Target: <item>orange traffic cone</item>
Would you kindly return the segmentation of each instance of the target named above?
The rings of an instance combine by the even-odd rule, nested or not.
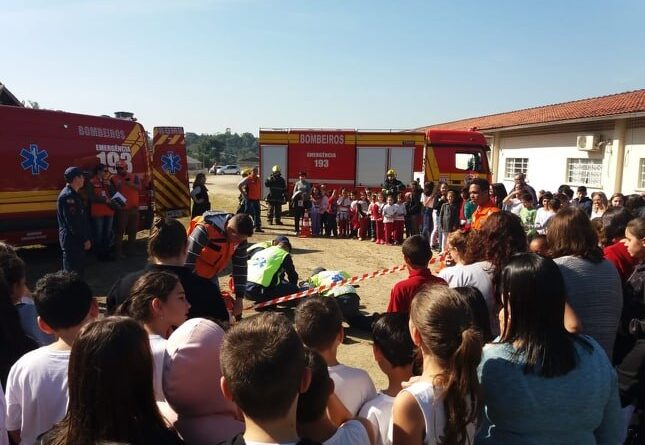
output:
[[[307,238],[311,237],[311,222],[307,211],[305,211],[301,225],[300,229],[299,238]]]

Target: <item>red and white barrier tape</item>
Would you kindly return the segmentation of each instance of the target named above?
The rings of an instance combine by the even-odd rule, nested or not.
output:
[[[314,288],[309,289],[260,303],[245,308],[245,310],[258,309],[273,305],[291,301],[327,291],[336,287],[355,283],[361,281],[378,277],[408,269],[406,265],[399,265],[393,267],[380,270],[355,276],[350,278]],[[439,261],[443,261],[445,257],[436,257],[431,259],[429,264],[433,264]]]

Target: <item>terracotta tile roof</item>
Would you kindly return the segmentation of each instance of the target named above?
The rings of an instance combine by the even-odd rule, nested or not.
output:
[[[435,128],[465,130],[475,127],[479,130],[501,129],[506,127],[529,126],[536,124],[625,114],[630,113],[645,112],[645,88],[634,91],[556,104],[478,117],[431,125],[420,129]]]

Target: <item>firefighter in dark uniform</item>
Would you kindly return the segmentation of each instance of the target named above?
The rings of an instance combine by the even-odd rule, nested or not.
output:
[[[70,167],[65,170],[64,176],[67,183],[58,196],[57,205],[57,215],[59,230],[59,240],[63,255],[63,270],[68,271],[75,271],[82,276],[83,272],[85,251],[91,249],[90,233],[86,208],[81,196],[78,192],[84,185],[84,176],[82,170],[77,167]]]
[[[396,171],[393,169],[389,169],[386,174],[386,179],[382,187],[382,192],[385,197],[392,196],[396,199],[399,194],[405,190],[405,185],[401,181],[396,178]]]
[[[265,185],[269,190],[266,200],[269,207],[267,216],[268,218],[269,224],[273,224],[274,217],[277,225],[282,225],[281,219],[282,213],[282,205],[287,202],[286,191],[287,193],[287,188],[285,180],[281,175],[280,167],[277,164],[272,167],[272,175],[265,180]]]

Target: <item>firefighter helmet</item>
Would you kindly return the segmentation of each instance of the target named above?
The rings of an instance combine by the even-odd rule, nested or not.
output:
[[[272,171],[273,173],[280,172],[281,170],[279,165],[275,165],[272,167]]]
[[[395,176],[396,178],[396,171],[393,169],[389,169],[387,172],[386,176]]]

